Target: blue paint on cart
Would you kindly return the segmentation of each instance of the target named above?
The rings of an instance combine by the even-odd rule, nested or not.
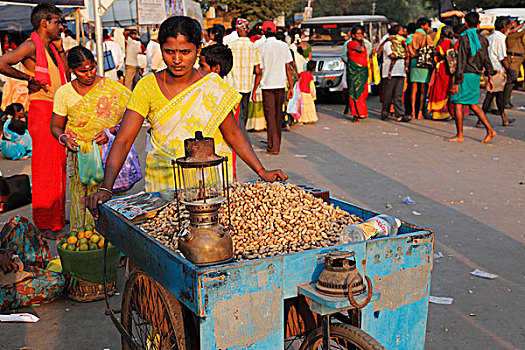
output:
[[[369,304],[361,310],[361,328],[375,338],[387,349],[411,350],[424,349],[431,273],[432,267],[433,232],[409,223],[403,223],[397,236],[340,245],[254,260],[234,262],[211,267],[199,268],[180,255],[168,249],[148,236],[137,227],[107,207],[102,206],[98,229],[105,233],[110,241],[196,315],[200,317],[200,339],[201,349],[211,350],[226,349],[284,349],[284,300],[299,296],[299,287],[316,282],[324,266],[324,255],[333,250],[355,251],[357,269],[372,280],[373,285],[378,291]],[[350,213],[366,219],[379,214],[365,208],[332,198],[331,203]]]

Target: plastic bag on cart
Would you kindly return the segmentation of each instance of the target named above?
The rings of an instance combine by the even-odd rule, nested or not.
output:
[[[130,190],[136,182],[142,179],[142,173],[138,155],[133,144],[119,173],[116,179],[112,190],[117,193]],[[108,155],[115,137],[108,129],[104,130],[108,137],[108,142],[101,147],[103,167],[105,168]]]
[[[77,154],[78,158],[79,170],[79,177],[82,184],[93,186],[97,185],[104,178],[104,174],[101,157],[98,145],[93,140],[91,152],[82,153],[82,148]]]

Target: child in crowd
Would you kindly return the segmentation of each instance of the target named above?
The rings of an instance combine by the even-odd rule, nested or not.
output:
[[[300,124],[311,124],[317,122],[318,118],[316,112],[314,100],[316,99],[316,92],[315,87],[313,83],[313,73],[315,69],[316,65],[315,61],[310,60],[306,66],[306,71],[299,73],[299,86],[303,103],[303,107],[302,111],[301,116],[298,122]]]
[[[201,49],[199,60],[199,66],[201,70],[207,73],[214,73],[218,74],[222,79],[231,71],[233,64],[233,57],[232,52],[230,48],[223,44],[214,44]]]
[[[2,132],[0,139],[0,152],[5,158],[15,160],[31,158],[32,152],[32,140],[29,134],[26,114],[22,105],[17,102],[6,107],[6,114],[3,118],[3,122],[0,122],[3,126],[0,131]]]

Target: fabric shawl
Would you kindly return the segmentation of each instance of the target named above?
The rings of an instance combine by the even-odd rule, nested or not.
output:
[[[478,28],[471,28],[466,30],[460,35],[462,36],[466,35],[468,38],[470,46],[471,54],[472,57],[480,50],[482,49],[481,43],[478,36],[477,29]]]
[[[35,80],[43,84],[47,85],[51,85],[51,79],[49,74],[48,65],[46,54],[46,49],[39,35],[34,31],[29,38],[34,42],[36,51],[35,78]],[[54,45],[49,45],[56,60],[58,69],[60,73],[60,78],[63,86],[66,82],[66,72],[65,67]]]

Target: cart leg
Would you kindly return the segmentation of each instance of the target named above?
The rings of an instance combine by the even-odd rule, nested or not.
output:
[[[330,315],[326,315],[322,317],[322,330],[323,342],[322,340],[323,346],[323,350],[329,350],[330,342]]]

